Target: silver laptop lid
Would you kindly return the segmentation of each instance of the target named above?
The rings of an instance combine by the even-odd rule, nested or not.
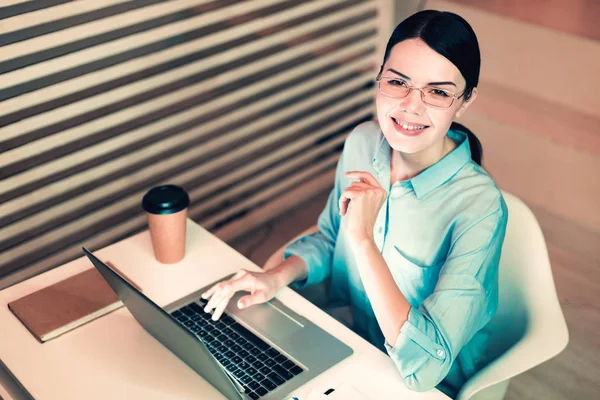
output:
[[[145,330],[177,356],[226,397],[231,400],[248,399],[245,395],[240,394],[235,385],[219,364],[213,357],[203,343],[183,327],[159,306],[134,287],[116,272],[97,258],[83,246],[83,251],[134,317],[142,326]]]

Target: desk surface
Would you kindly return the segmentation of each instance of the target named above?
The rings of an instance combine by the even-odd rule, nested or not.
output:
[[[36,400],[99,399],[224,399],[222,395],[145,331],[124,307],[43,344],[39,343],[11,313],[6,305],[11,301],[91,267],[86,257],[78,259],[0,292],[0,359]],[[162,265],[153,258],[149,232],[143,232],[94,253],[103,260],[111,262],[158,304],[163,306],[241,268],[260,270],[257,266],[194,222],[188,220],[185,260],[175,265]],[[447,396],[436,390],[424,393],[415,393],[408,390],[399,377],[391,360],[373,346],[289,288],[285,288],[276,296],[295,312],[307,317],[354,349],[353,355],[298,389],[292,394],[303,400],[313,389],[324,390],[347,383],[373,399],[429,399],[448,400]]]

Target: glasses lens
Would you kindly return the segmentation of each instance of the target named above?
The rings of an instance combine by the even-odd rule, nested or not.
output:
[[[390,97],[399,98],[406,97],[410,90],[410,88],[407,83],[403,80],[398,78],[392,77],[382,77],[379,83],[379,87],[382,93]]]
[[[450,107],[452,104],[454,99],[451,93],[445,91],[441,89],[435,88],[429,88],[427,87],[423,89],[423,101],[428,104],[437,107]]]

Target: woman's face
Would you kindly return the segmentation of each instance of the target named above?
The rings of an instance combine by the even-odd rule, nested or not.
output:
[[[377,117],[382,131],[391,147],[395,150],[407,154],[418,153],[443,143],[443,139],[455,117],[459,117],[473,100],[476,95],[476,88],[469,102],[465,102],[464,97],[454,101],[450,108],[438,108],[425,104],[421,98],[421,92],[413,89],[405,98],[392,98],[378,91],[376,98]],[[384,78],[398,78],[398,81],[392,79],[393,85],[403,85],[403,80],[410,86],[420,88],[425,86],[438,88],[457,95],[463,94],[466,83],[462,75],[456,66],[443,56],[433,50],[420,39],[409,39],[396,44],[392,49],[388,59],[383,67],[382,74]]]

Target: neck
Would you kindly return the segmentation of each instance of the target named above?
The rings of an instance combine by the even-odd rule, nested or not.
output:
[[[440,160],[452,151],[457,145],[446,134],[442,139],[432,146],[420,152],[409,154],[396,151],[392,149],[391,164],[391,183],[398,181],[411,179]]]

